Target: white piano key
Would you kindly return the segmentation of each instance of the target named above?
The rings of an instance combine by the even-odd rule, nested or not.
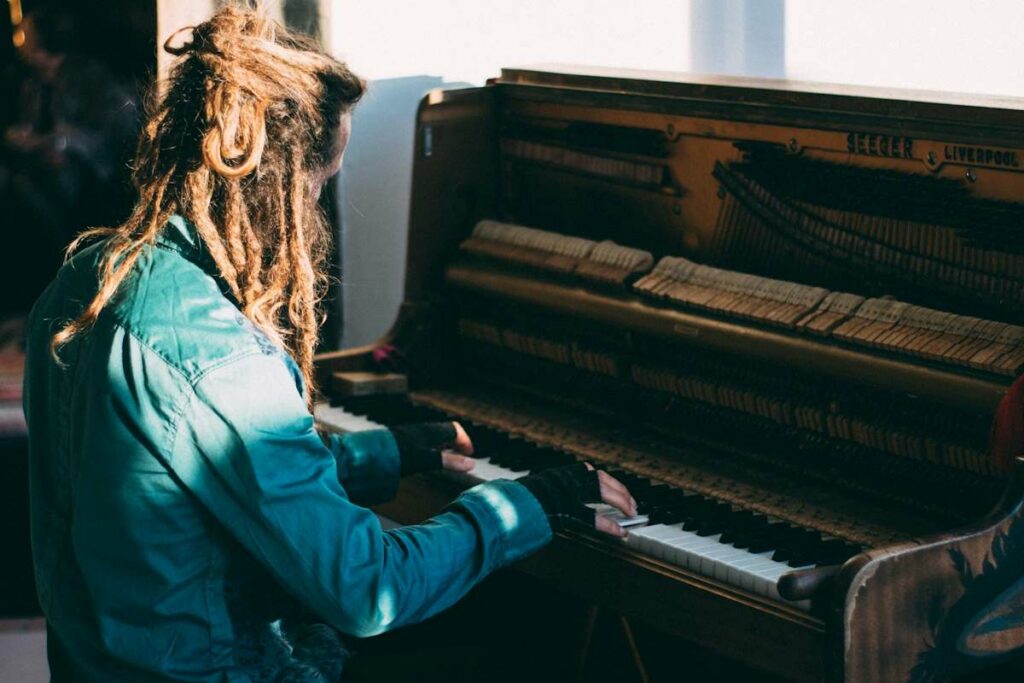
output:
[[[633,530],[625,539],[626,544],[645,554],[650,554],[647,549],[651,544],[651,537],[668,528],[665,525],[658,524],[654,525],[650,525]]]
[[[664,557],[667,545],[659,540],[662,536],[670,537],[678,535],[682,528],[658,524],[634,529],[627,538],[627,542],[646,554],[657,557]]]
[[[344,433],[384,428],[381,424],[372,421],[363,416],[354,414],[339,406],[332,406],[325,402],[320,402],[314,408],[314,416],[317,423],[329,431]]]
[[[655,525],[636,529],[631,532],[631,544],[639,551],[670,563],[762,596],[781,601],[777,588],[778,579],[785,573],[799,569],[771,559],[772,551],[754,553],[720,542],[720,535],[702,537],[691,531],[684,531],[680,525]],[[810,609],[808,603],[795,605],[803,609]]]
[[[725,581],[731,585],[741,585],[743,581],[743,577],[750,569],[759,565],[766,559],[770,559],[772,552],[768,552],[757,554],[748,554],[748,557],[739,560],[729,565],[726,575]]]
[[[462,473],[446,471],[442,473],[447,477],[468,485],[472,485],[502,479],[513,480],[528,475],[528,471],[515,471],[492,463],[489,458],[476,458],[474,468],[468,472]]]

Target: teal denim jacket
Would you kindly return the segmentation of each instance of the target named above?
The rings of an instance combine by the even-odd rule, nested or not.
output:
[[[290,618],[310,614],[346,635],[368,636],[425,619],[451,605],[489,573],[542,547],[552,534],[540,504],[522,485],[507,480],[484,484],[463,493],[443,513],[421,525],[385,531],[367,505],[386,500],[396,492],[400,459],[392,433],[381,430],[320,439],[305,403],[301,377],[293,360],[242,316],[224,290],[209,256],[191,226],[176,216],[141,260],[94,326],[61,349],[62,367],[50,356],[49,338],[94,296],[100,245],[85,249],[65,265],[34,308],[29,321],[25,400],[30,442],[33,553],[39,597],[50,631],[50,659],[55,681],[217,681],[324,680],[325,666],[306,660],[287,628]]]

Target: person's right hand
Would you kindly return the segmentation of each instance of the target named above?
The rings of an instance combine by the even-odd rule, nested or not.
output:
[[[596,514],[592,508],[587,507],[587,503],[607,503],[627,516],[636,516],[636,503],[624,485],[606,472],[594,469],[590,464],[576,463],[541,471],[517,480],[531,491],[544,510],[553,529],[558,530],[574,525],[590,527],[613,536],[623,537],[628,533],[612,520]]]
[[[596,470],[600,487],[601,501],[617,509],[628,517],[634,517],[638,514],[636,501],[623,484],[603,470]],[[615,536],[622,537],[627,536],[627,531],[613,520],[601,515],[595,515],[595,528],[604,533]],[[586,467],[592,470],[592,466],[587,462]]]

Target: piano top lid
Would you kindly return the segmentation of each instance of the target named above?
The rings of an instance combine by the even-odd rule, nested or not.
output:
[[[998,138],[1024,135],[1024,98],[786,80],[547,63],[502,69],[501,77],[493,80],[494,84],[556,89],[565,93],[592,93],[661,100],[673,100],[694,105],[699,109],[732,111],[739,118],[753,118],[793,125],[803,123],[798,113],[827,112],[832,119],[862,119],[866,125],[884,120],[891,121],[886,127],[894,133],[906,133],[905,127],[931,132],[936,129],[967,128],[980,132],[987,129]],[[1003,140],[1020,145],[1020,136]],[[762,111],[762,115],[743,115],[745,111]],[[893,120],[903,121],[903,125],[893,127]]]

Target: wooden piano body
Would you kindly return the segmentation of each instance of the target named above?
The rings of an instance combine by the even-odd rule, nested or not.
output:
[[[483,88],[430,93],[418,110],[404,305],[391,334],[373,347],[326,354],[319,358],[320,386],[342,403],[338,373],[395,371],[407,374],[411,399],[459,418],[690,490],[842,540],[858,549],[805,611],[587,534],[566,534],[522,568],[594,602],[794,680],[872,681],[943,680],[1013,657],[1024,645],[1024,480],[1020,466],[1002,467],[990,454],[990,423],[1024,359],[1024,235],[1024,102],[761,81],[551,67],[507,71]],[[437,511],[459,488],[441,477],[419,476],[407,481],[387,513],[402,522],[416,522]],[[492,219],[545,231],[534,234],[478,221]]]

